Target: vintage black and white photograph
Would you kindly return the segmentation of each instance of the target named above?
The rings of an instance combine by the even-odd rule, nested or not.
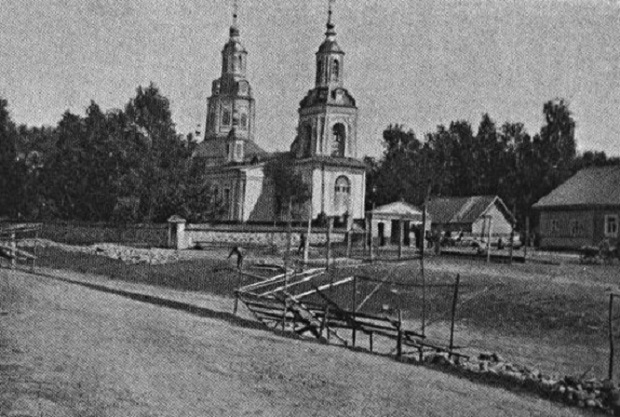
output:
[[[0,417],[228,417],[243,416],[503,417],[620,415],[620,0],[0,0]]]

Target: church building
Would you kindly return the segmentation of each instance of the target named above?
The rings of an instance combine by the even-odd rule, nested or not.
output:
[[[311,190],[311,197],[304,207],[298,208],[296,220],[307,220],[309,215],[314,219],[321,215],[361,220],[364,216],[365,166],[357,157],[357,108],[354,98],[344,87],[344,52],[338,45],[330,7],[328,17],[326,37],[316,53],[316,73],[314,86],[300,102],[297,135],[290,148],[296,160],[295,167]],[[261,149],[254,141],[255,117],[255,103],[250,84],[246,77],[247,52],[240,42],[240,33],[235,12],[228,41],[223,48],[221,76],[212,83],[211,95],[208,99],[204,138],[195,151],[194,158],[204,164],[214,198],[223,203],[224,213],[218,220],[241,222],[264,222],[275,220],[274,187],[263,172],[264,163],[273,156]]]

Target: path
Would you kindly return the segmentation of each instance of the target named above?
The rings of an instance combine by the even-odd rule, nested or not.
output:
[[[227,321],[201,317],[26,273],[0,270],[0,309],[9,314],[0,314],[0,415],[17,416],[240,416],[558,416],[580,416],[582,412],[533,397],[475,383],[418,366],[403,365],[389,359],[310,342],[280,337],[269,332],[232,325]]]

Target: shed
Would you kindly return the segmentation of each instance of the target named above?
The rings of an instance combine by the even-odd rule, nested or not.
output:
[[[446,197],[434,198],[429,201],[427,210],[432,220],[432,229],[437,232],[456,233],[482,238],[486,238],[491,228],[492,239],[509,238],[515,220],[513,215],[499,196],[469,196],[467,197]]]
[[[421,232],[423,220],[423,211],[419,208],[403,201],[399,201],[377,207],[367,213],[371,221],[371,236],[377,240],[379,246],[384,246],[388,244],[398,244],[401,238],[401,232],[403,237],[403,244],[409,246],[414,245],[418,246],[421,241]],[[430,230],[430,219],[427,215],[427,225],[426,230]],[[402,227],[398,226],[402,220]]]
[[[533,208],[540,214],[539,224],[540,247],[558,249],[574,249],[589,245],[596,245],[607,238],[612,246],[618,246],[618,240],[620,209],[620,166],[608,166],[587,168],[579,171],[572,177],[534,204]]]

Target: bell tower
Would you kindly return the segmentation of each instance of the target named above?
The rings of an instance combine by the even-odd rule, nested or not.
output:
[[[365,215],[364,209],[365,189],[365,164],[357,158],[357,123],[358,111],[355,100],[345,87],[345,53],[337,43],[335,27],[332,20],[332,6],[333,0],[329,1],[325,38],[315,54],[315,63],[314,86],[299,103],[297,135],[291,147],[291,152],[296,156],[296,168],[312,191],[311,198],[300,211],[303,217],[316,218],[321,215],[330,217],[349,227],[353,219],[363,219]]]
[[[212,143],[210,154],[207,159],[207,165],[219,165],[223,163],[239,163],[244,161],[246,143],[254,141],[254,125],[255,117],[254,100],[249,82],[246,77],[247,52],[240,42],[240,31],[237,24],[237,5],[235,1],[233,15],[233,21],[229,31],[229,38],[222,51],[221,77],[212,82],[211,96],[207,100],[207,112],[204,141]]]
[[[316,62],[315,85],[300,103],[299,110],[298,135],[291,148],[297,157],[301,159],[316,156],[325,156],[341,158],[357,158],[357,109],[355,100],[352,96],[344,87],[344,52],[339,46],[336,40],[335,26],[332,21],[332,4],[330,0],[325,35],[325,39],[316,53]]]

